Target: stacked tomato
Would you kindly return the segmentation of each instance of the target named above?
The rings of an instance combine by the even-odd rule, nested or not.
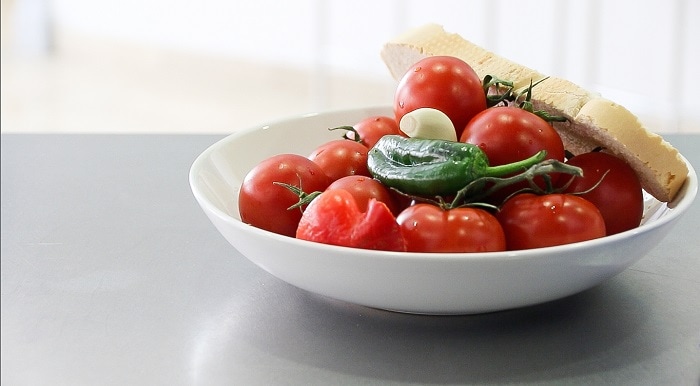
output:
[[[308,155],[282,154],[266,159],[249,172],[241,186],[239,206],[242,221],[266,230],[288,236],[322,243],[379,250],[421,252],[482,252],[538,248],[588,240],[618,233],[639,226],[643,210],[642,188],[635,172],[621,159],[597,149],[588,153],[566,157],[562,140],[549,122],[533,112],[513,103],[499,103],[491,108],[481,80],[467,63],[454,57],[434,56],[420,61],[410,68],[397,87],[394,103],[395,117],[380,116],[369,117],[355,124],[345,137],[322,145]],[[403,115],[424,106],[443,111],[453,123],[460,141],[477,145],[488,157],[491,166],[502,165],[523,159],[545,149],[548,157],[580,168],[584,175],[580,177],[566,174],[548,176],[549,183],[537,182],[547,188],[530,191],[523,185],[511,186],[486,199],[483,205],[471,204],[460,206],[443,205],[443,200],[417,200],[388,188],[371,176],[367,168],[368,152],[381,137],[390,134],[402,135],[398,123]]]

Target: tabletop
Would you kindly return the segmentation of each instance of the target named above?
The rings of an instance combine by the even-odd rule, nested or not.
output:
[[[539,384],[698,385],[700,381],[700,242],[696,232],[700,225],[700,205],[696,202],[661,244],[624,272],[594,288],[563,299],[520,309],[468,316],[419,316],[376,310],[311,294],[278,280],[237,253],[214,228],[195,202],[188,185],[188,169],[198,154],[223,136],[219,135],[2,134],[1,311],[1,377],[2,385],[148,385],[319,384],[323,385],[464,384]],[[700,164],[700,135],[665,135],[697,169]]]

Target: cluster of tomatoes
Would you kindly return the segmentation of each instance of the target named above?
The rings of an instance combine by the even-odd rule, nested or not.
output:
[[[562,140],[549,122],[532,112],[512,104],[487,107],[487,97],[481,80],[468,64],[454,57],[435,56],[423,59],[410,68],[397,87],[394,103],[395,117],[381,116],[369,117],[353,124],[353,130],[342,138],[325,143],[308,155],[282,154],[265,159],[249,172],[242,185],[239,196],[239,209],[242,221],[275,233],[323,243],[369,249],[417,252],[482,252],[537,248],[588,240],[621,232],[639,226],[643,211],[642,188],[635,172],[621,159],[601,151],[566,157]],[[368,151],[383,135],[401,134],[398,123],[403,115],[420,107],[430,107],[444,112],[453,123],[460,141],[476,145],[483,150],[492,166],[519,161],[545,149],[548,157],[581,168],[584,176],[550,175],[550,192],[521,192],[523,186],[511,186],[488,198],[491,206],[470,205],[450,207],[409,197],[386,187],[371,176],[367,168]]]

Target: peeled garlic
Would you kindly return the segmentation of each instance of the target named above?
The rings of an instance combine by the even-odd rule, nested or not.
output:
[[[448,116],[439,110],[431,108],[419,108],[404,115],[399,122],[399,126],[400,130],[410,137],[414,138],[433,139],[440,139],[444,140],[457,141],[456,132],[454,126]]]

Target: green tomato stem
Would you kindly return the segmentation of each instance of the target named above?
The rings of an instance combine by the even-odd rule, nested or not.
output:
[[[317,191],[309,193],[304,192],[301,188],[290,184],[275,181],[273,184],[286,188],[299,197],[299,201],[286,209],[288,210],[299,209],[303,210],[303,207],[307,205],[312,201],[323,192]]]
[[[472,205],[489,196],[501,189],[522,181],[527,181],[529,186],[529,190],[539,193],[551,192],[553,190],[550,173],[562,173],[580,177],[584,176],[581,168],[567,164],[557,160],[550,159],[539,162],[531,166],[526,170],[521,173],[508,177],[499,177],[489,176],[480,178],[475,180],[458,191],[449,207],[456,207],[468,205]],[[534,181],[536,176],[542,176],[547,184],[545,189],[540,188]]]
[[[545,150],[542,150],[530,157],[519,161],[507,164],[495,166],[490,166],[485,169],[483,173],[485,177],[500,177],[517,172],[530,167],[540,162],[545,160],[547,153]]]

